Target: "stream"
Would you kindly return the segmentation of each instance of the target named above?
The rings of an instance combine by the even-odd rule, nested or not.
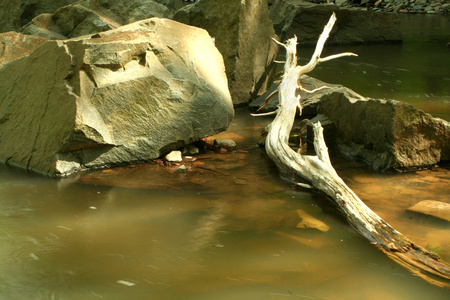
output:
[[[449,290],[431,285],[394,262],[354,231],[323,194],[313,191],[294,187],[280,179],[276,168],[256,145],[261,138],[261,132],[272,118],[251,118],[247,108],[238,108],[235,118],[225,134],[237,142],[238,150],[229,153],[206,152],[185,165],[197,171],[177,173],[175,167],[147,164],[88,172],[57,180],[0,164],[0,299],[84,299],[339,299],[352,300],[449,299]],[[404,15],[403,20],[404,43],[388,45],[356,45],[325,47],[324,55],[348,51],[358,53],[359,57],[348,57],[325,63],[309,74],[326,82],[342,84],[367,97],[402,100],[443,119],[450,120],[450,49],[445,47],[450,40],[450,20],[448,16]],[[423,246],[436,252],[450,263],[450,224],[445,221],[405,210],[421,200],[434,200],[450,203],[450,168],[444,164],[435,169],[399,174],[374,173],[363,164],[333,155],[332,162],[341,177],[367,205],[396,229]],[[330,228],[326,232],[311,228],[297,228],[299,210],[324,223]],[[308,60],[313,49],[299,49],[300,65]]]

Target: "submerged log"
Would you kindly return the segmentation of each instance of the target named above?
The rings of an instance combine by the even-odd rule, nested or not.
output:
[[[253,114],[254,116],[276,114],[275,120],[268,126],[268,133],[265,144],[266,151],[270,159],[274,161],[283,177],[303,187],[314,187],[329,196],[344,215],[353,228],[391,258],[411,271],[431,283],[443,287],[450,287],[450,265],[440,259],[438,255],[413,242],[392,227],[375,213],[347,186],[334,169],[330,161],[327,148],[323,136],[323,129],[320,122],[313,124],[315,137],[314,144],[316,155],[302,155],[290,148],[288,144],[289,137],[297,111],[302,112],[301,100],[297,90],[305,90],[298,81],[302,75],[313,70],[318,63],[344,56],[357,55],[352,53],[343,53],[321,58],[322,49],[336,20],[334,13],[325,27],[317,43],[315,51],[309,63],[303,66],[297,65],[297,58],[296,51],[297,41],[296,37],[290,39],[284,44],[274,41],[286,49],[286,61],[284,67],[284,74],[278,90],[280,103],[277,110],[271,113]]]

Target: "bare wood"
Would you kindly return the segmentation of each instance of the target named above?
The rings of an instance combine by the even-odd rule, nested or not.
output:
[[[445,262],[440,260],[438,255],[416,244],[396,230],[377,215],[351,190],[337,174],[330,161],[327,148],[323,136],[321,123],[313,124],[315,136],[314,144],[317,156],[302,155],[289,148],[288,141],[298,108],[301,115],[302,105],[297,90],[303,89],[298,81],[302,75],[313,70],[318,63],[344,56],[357,55],[352,53],[341,53],[324,58],[320,57],[325,43],[336,20],[334,12],[328,23],[325,27],[317,43],[313,56],[307,65],[303,66],[297,65],[297,56],[296,51],[297,37],[290,39],[284,44],[274,41],[286,49],[287,53],[283,76],[278,90],[280,103],[278,109],[270,114],[277,114],[274,120],[268,127],[268,133],[265,145],[267,154],[275,163],[283,176],[290,180],[299,177],[330,197],[352,226],[363,236],[394,260],[431,283],[439,286],[450,287],[450,266]],[[307,187],[309,184],[294,182],[299,185]]]

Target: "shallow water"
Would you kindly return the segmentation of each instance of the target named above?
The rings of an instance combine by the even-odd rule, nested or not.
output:
[[[240,109],[228,132],[235,135],[240,150],[229,154],[207,153],[188,165],[195,171],[177,174],[173,168],[150,164],[85,173],[63,180],[50,179],[0,164],[0,299],[282,299],[286,298],[319,299],[448,299],[448,290],[430,285],[390,260],[352,229],[322,194],[302,189],[295,189],[280,179],[275,168],[255,145],[262,129],[271,119],[250,118],[246,109]],[[325,81],[344,84],[361,94],[376,98],[391,98],[408,101],[432,114],[450,120],[450,101],[448,61],[449,49],[436,49],[438,42],[431,34],[422,39],[408,39],[401,45],[356,46],[334,47],[329,52],[352,51],[362,54],[356,60],[347,60],[330,69],[325,63],[315,76]],[[444,221],[408,212],[406,208],[422,200],[431,199],[450,203],[450,174],[448,169],[391,175],[373,173],[358,162],[349,162],[333,156],[333,164],[346,182],[369,206],[395,228],[423,246],[435,250],[445,261],[450,261],[450,225]],[[329,232],[296,228],[298,221],[295,217],[299,209],[329,225]],[[431,65],[416,58],[430,53],[442,63]],[[420,30],[430,25],[430,20],[416,16],[421,23]],[[436,87],[427,89],[424,83],[434,81]],[[444,24],[448,30],[448,18],[439,18]],[[444,35],[436,39],[450,41],[450,37]],[[428,30],[438,33],[439,25]],[[413,81],[400,76],[407,73]],[[395,59],[391,57],[394,50],[398,52]],[[403,84],[394,84],[399,79]]]

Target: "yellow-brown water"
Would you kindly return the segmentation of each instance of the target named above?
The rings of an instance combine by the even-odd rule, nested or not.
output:
[[[156,165],[144,165],[92,172],[62,180],[54,180],[0,164],[0,299],[281,299],[288,298],[311,299],[449,299],[449,291],[428,284],[389,259],[353,230],[321,193],[295,188],[280,179],[276,169],[255,144],[259,140],[261,131],[271,119],[251,118],[245,108],[240,108],[228,132],[242,137],[237,139],[239,150],[228,154],[208,153],[197,160],[198,172],[175,173],[173,169]],[[372,53],[373,61],[363,55],[351,61],[337,62],[346,68],[337,76],[324,66],[314,75],[328,82],[341,83],[366,96],[392,98],[411,102],[416,106],[448,120],[450,116],[449,66],[449,53],[438,49],[434,55],[439,62],[430,71],[428,63],[418,61],[416,57],[429,55],[443,39],[428,36],[426,41],[410,40],[401,45],[342,47],[331,52],[347,51]],[[436,251],[445,261],[450,261],[450,226],[445,221],[405,211],[409,206],[426,199],[450,203],[450,170],[441,167],[436,170],[392,175],[374,173],[361,164],[333,156],[333,163],[341,176],[366,204],[398,230],[423,246]],[[296,221],[289,218],[300,209],[328,225],[329,232],[296,228]],[[389,60],[395,48],[405,63],[400,66],[390,66],[399,59]],[[414,72],[413,82],[400,77],[397,72]],[[384,75],[385,84],[376,75],[386,69],[394,75]],[[394,92],[384,88],[399,79],[403,84],[393,86]],[[422,83],[434,81],[434,88],[424,88]],[[424,27],[434,24],[420,19]],[[439,18],[448,27],[449,18]]]

